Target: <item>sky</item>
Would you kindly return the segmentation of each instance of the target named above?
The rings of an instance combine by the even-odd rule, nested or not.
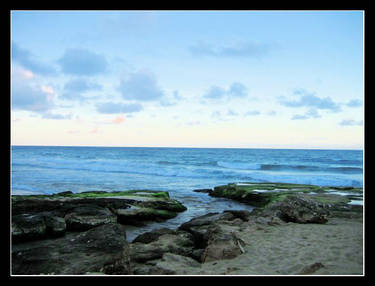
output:
[[[28,11],[12,10],[11,18],[11,145],[162,147],[265,148],[347,149],[364,149],[364,82],[363,11],[114,11]]]

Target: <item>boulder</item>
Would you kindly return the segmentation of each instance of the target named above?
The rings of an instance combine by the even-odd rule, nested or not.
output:
[[[265,207],[261,214],[264,216],[274,216],[280,218],[283,222],[306,223],[325,223],[329,220],[327,218],[329,214],[328,206],[315,200],[299,194],[295,195],[290,195],[286,197],[281,201],[276,202]]]
[[[207,234],[208,239],[207,246],[204,251],[201,258],[202,263],[216,260],[231,259],[236,257],[241,254],[241,246],[238,245],[238,241],[235,237],[232,232],[228,232],[228,231],[218,224],[214,224],[209,227]]]
[[[72,209],[64,216],[67,227],[67,230],[72,231],[85,231],[94,227],[108,223],[112,223],[116,221],[116,217],[109,209],[96,205],[84,205]]]
[[[164,234],[158,235],[157,239],[147,243],[136,242],[130,243],[130,256],[132,262],[141,263],[152,260],[159,259],[167,252],[185,256],[191,256],[192,252],[194,248],[194,243],[193,238],[191,234],[183,231],[172,231]]]
[[[12,217],[12,240],[14,243],[23,241],[39,239],[46,237],[47,233],[47,227],[43,215],[21,214]]]
[[[64,219],[60,217],[56,217],[49,213],[41,213],[39,214],[23,214],[17,215],[12,217],[12,242],[17,243],[21,242],[47,238],[48,237],[58,237],[64,235],[66,230],[66,224]]]
[[[179,226],[179,230],[187,231],[193,235],[196,248],[205,248],[208,240],[208,235],[207,237],[209,227],[215,222],[221,220],[231,220],[235,218],[235,216],[229,212],[222,213],[209,213],[205,215],[194,218],[187,222],[186,222]]]

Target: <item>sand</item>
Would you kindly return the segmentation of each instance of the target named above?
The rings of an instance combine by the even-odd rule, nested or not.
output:
[[[233,259],[203,263],[199,270],[193,271],[198,275],[318,275],[363,275],[363,225],[362,218],[331,218],[327,224],[306,224],[288,223],[280,225],[259,225],[255,227],[241,227],[242,231],[238,232],[239,237],[245,242],[244,248],[245,253]]]

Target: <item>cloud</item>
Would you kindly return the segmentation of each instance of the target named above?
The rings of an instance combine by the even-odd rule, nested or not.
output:
[[[12,108],[15,109],[24,110],[36,112],[45,112],[53,108],[54,104],[51,95],[41,88],[42,87],[33,86],[26,82],[13,81],[11,88],[11,94],[12,102],[11,100]]]
[[[78,100],[83,100],[88,98],[83,97],[82,94],[83,93],[90,91],[95,91],[102,90],[102,86],[101,85],[83,78],[76,78],[78,79],[73,79],[65,83],[64,87],[64,91],[61,97],[65,99],[73,100],[77,99]]]
[[[216,86],[211,86],[209,90],[205,93],[204,98],[211,99],[219,99],[224,97],[227,93],[227,91],[223,88]]]
[[[246,116],[253,116],[260,115],[260,112],[256,110],[252,111],[249,111],[244,114]]]
[[[270,116],[275,116],[276,115],[276,111],[272,110],[273,111],[270,111],[266,114]]]
[[[215,46],[205,43],[200,42],[190,47],[190,52],[195,56],[223,57],[234,58],[238,57],[245,58],[260,58],[265,56],[269,54],[269,52],[276,46],[268,44],[251,42],[239,44],[228,46]]]
[[[232,83],[228,91],[228,93],[230,96],[237,97],[246,97],[247,95],[247,88],[243,84],[238,82],[233,82],[235,83]]]
[[[33,72],[22,67],[18,65],[12,65],[11,72],[12,78],[15,78],[21,80],[26,80],[26,81],[34,78],[35,76]]]
[[[106,58],[102,55],[92,52],[86,49],[67,49],[64,54],[58,61],[63,73],[68,74],[77,75],[92,76],[104,73],[106,70],[107,72],[108,64]]]
[[[42,118],[47,119],[62,120],[67,119],[71,119],[72,115],[71,114],[67,115],[57,114],[53,114],[49,112],[45,112],[47,113],[42,113]]]
[[[37,74],[46,75],[54,75],[57,73],[56,72],[55,68],[49,65],[37,61],[35,55],[34,55],[29,51],[20,47],[17,43],[12,42],[11,52],[12,54],[12,60],[19,63],[22,66],[33,73]]]
[[[158,85],[155,76],[150,73],[141,71],[130,74],[128,78],[121,80],[120,84],[118,88],[123,98],[127,100],[148,101],[153,101],[161,99],[165,95],[161,89]]]
[[[313,109],[309,109],[304,115],[298,115],[298,114],[293,116],[291,119],[294,120],[304,120],[312,118],[319,118],[321,117],[317,111],[318,110]]]
[[[341,107],[336,103],[329,97],[322,98],[315,96],[315,94],[314,93],[310,93],[302,89],[301,89],[294,91],[294,95],[300,95],[300,98],[297,100],[288,100],[287,98],[283,97],[279,97],[279,101],[282,105],[293,108],[304,107],[305,107],[328,110],[335,112],[341,111]]]
[[[176,100],[182,100],[185,98],[181,96],[180,96],[178,91],[176,90],[174,91],[173,92],[173,98]]]
[[[350,100],[346,105],[346,106],[351,107],[359,107],[363,106],[363,102],[362,100],[354,99],[352,100]]]
[[[204,98],[209,99],[213,99],[232,98],[243,98],[248,96],[248,90],[246,86],[241,83],[237,82],[233,82],[227,89],[217,86],[211,86],[209,90],[203,95]]]
[[[184,99],[182,96],[180,96],[177,90],[174,90],[172,96],[168,96],[167,98],[166,94],[163,99],[160,100],[160,105],[166,107],[170,106],[174,106],[178,104],[178,102]]]
[[[101,103],[96,105],[96,110],[100,113],[108,114],[125,113],[132,113],[141,111],[144,107],[142,105],[138,103],[128,104],[115,103],[111,102],[106,102],[108,103]]]
[[[349,119],[345,119],[347,120],[342,120],[339,124],[339,125],[344,126],[362,126],[363,124],[363,120],[357,121]]]
[[[125,120],[126,119],[122,116],[118,116],[111,121],[113,124],[120,124],[124,122]]]
[[[230,109],[227,111],[227,115],[230,116],[235,116],[240,115],[238,113]]]

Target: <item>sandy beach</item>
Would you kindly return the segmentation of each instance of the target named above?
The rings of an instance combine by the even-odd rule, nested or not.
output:
[[[242,231],[238,232],[239,236],[245,243],[244,247],[245,253],[233,259],[209,262],[202,264],[197,274],[216,275],[214,274],[241,275],[354,275],[363,275],[363,226],[361,218],[331,218],[327,224],[308,224],[288,223],[280,225],[265,225],[254,227],[241,226]]]

